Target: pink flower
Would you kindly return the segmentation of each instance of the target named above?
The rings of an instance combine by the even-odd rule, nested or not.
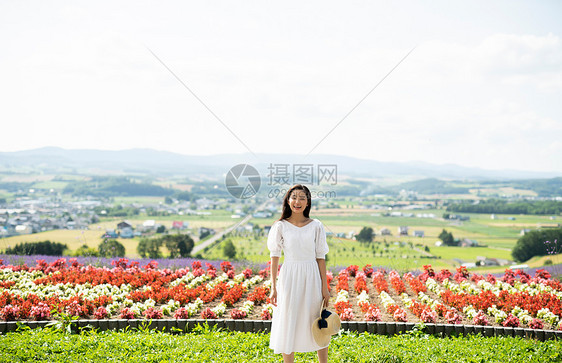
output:
[[[161,310],[153,307],[150,307],[144,311],[143,314],[147,319],[162,319],[162,317],[163,315]]]
[[[105,307],[101,306],[94,312],[94,317],[97,319],[105,319],[109,317],[109,314]]]
[[[230,315],[232,319],[243,319],[247,317],[247,313],[245,311],[237,309],[233,309],[232,311],[231,309]]]
[[[50,318],[50,309],[47,303],[41,302],[39,302],[38,305],[32,307],[30,311],[30,315],[38,321],[42,320],[46,320]]]
[[[421,317],[421,320],[425,323],[435,323],[435,322],[437,318],[437,313],[431,309],[429,308],[427,308],[423,310],[420,317]]]
[[[462,318],[456,311],[452,310],[450,310],[445,314],[445,318],[449,324],[461,324],[462,322]]]
[[[201,276],[205,274],[205,271],[203,269],[199,268],[196,268],[192,270],[192,274],[196,277],[197,277]]]
[[[264,320],[271,320],[272,318],[270,311],[267,309],[263,309],[261,315],[261,319]]]
[[[67,313],[71,316],[79,316],[83,315],[83,313],[82,306],[76,301],[72,301],[66,308]]]
[[[188,319],[190,316],[188,308],[182,307],[175,311],[174,316],[175,319]]]
[[[402,309],[400,309],[400,308],[396,310],[393,315],[394,320],[400,322],[406,322],[407,320],[407,316],[406,312]]]
[[[376,307],[372,306],[370,306],[364,316],[365,320],[370,321],[381,321],[382,319],[382,315],[380,309]]]
[[[489,325],[488,319],[487,318],[483,311],[479,311],[474,317],[473,320],[473,324],[476,325],[486,326]]]
[[[349,321],[355,318],[354,314],[351,308],[346,308],[342,313],[339,318],[343,321]]]

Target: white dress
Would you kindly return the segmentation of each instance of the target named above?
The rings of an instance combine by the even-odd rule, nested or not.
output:
[[[285,257],[277,280],[277,306],[273,308],[273,313],[270,340],[270,347],[275,353],[310,352],[325,348],[317,344],[312,336],[311,327],[315,319],[319,317],[319,312],[322,301],[322,282],[316,258],[324,259],[329,250],[326,240],[326,235],[323,224],[318,219],[314,219],[306,225],[299,227],[285,220],[277,221],[273,224],[269,232],[267,243],[271,256],[280,257],[282,250]]]

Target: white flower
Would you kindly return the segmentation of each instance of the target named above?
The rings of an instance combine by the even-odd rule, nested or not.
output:
[[[474,318],[478,313],[474,307],[470,305],[463,307],[463,312],[467,317],[468,319],[473,320]]]
[[[395,303],[393,299],[384,291],[380,291],[382,292],[379,295],[380,300],[381,298],[382,303],[385,308],[389,305]]]
[[[489,313],[487,314],[494,316],[495,320],[497,323],[501,323],[507,318],[507,314],[505,312],[498,309],[497,309],[496,305],[491,306],[493,307],[488,308],[487,312]]]
[[[221,302],[215,307],[211,309],[217,316],[218,317],[222,316],[225,312],[227,307],[225,303]]]
[[[246,300],[243,304],[243,305],[240,309],[241,311],[245,311],[248,315],[253,310],[254,304],[252,301],[248,300]]]
[[[357,298],[358,302],[358,304],[361,303],[365,303],[369,304],[369,296],[367,292],[366,291],[362,291],[361,294],[359,294]]]
[[[340,290],[340,292],[338,292],[336,299],[336,303],[339,302],[343,301],[347,302],[348,301],[348,297],[349,295],[348,291],[344,290]]]

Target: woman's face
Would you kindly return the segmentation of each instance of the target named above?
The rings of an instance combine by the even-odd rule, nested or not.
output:
[[[303,212],[307,206],[307,198],[305,193],[304,190],[300,190],[298,189],[293,191],[292,191],[289,197],[288,203],[291,209],[292,213],[303,213]]]

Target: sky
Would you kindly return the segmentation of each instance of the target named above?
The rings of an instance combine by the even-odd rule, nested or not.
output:
[[[71,149],[119,150],[144,147],[190,155],[203,155],[243,153],[334,154],[381,161],[420,161],[438,164],[450,163],[478,168],[562,172],[562,29],[560,1],[268,1],[0,1],[0,153],[53,146]]]

